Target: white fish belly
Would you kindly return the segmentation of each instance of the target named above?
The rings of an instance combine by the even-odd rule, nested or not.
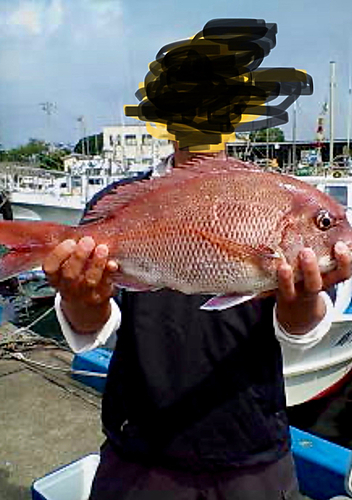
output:
[[[122,261],[121,266],[123,272],[133,277],[140,282],[159,288],[165,287],[178,290],[186,294],[205,293],[213,294],[234,293],[242,294],[255,293],[273,289],[277,286],[276,274],[267,272],[250,263],[235,262],[190,262],[184,266],[176,265],[171,261],[165,262],[157,262],[138,259]]]

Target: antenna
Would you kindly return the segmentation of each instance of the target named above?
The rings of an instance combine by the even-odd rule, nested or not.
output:
[[[335,79],[335,62],[331,60],[330,65],[330,111],[330,133],[329,156],[329,163],[331,168],[333,163],[334,143],[334,101]]]
[[[51,136],[50,132],[51,128],[51,116],[52,114],[56,109],[57,108],[55,103],[46,101],[48,102],[39,103],[39,105],[44,112],[46,113],[47,117],[47,133],[49,137],[49,149],[51,149]]]

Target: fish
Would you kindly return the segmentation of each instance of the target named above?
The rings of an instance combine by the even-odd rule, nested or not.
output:
[[[312,247],[317,257],[320,270],[324,274],[336,266],[333,253],[334,243],[342,240],[352,249],[352,229],[346,217],[345,209],[331,197],[305,182],[291,176],[262,170],[253,165],[223,156],[189,160],[162,177],[143,180],[113,187],[92,206],[79,225],[74,227],[48,222],[0,221],[0,280],[40,265],[57,244],[68,238],[78,241],[83,236],[92,236],[97,244],[106,244],[109,249],[109,256],[120,264],[113,278],[115,286],[141,292],[169,288],[187,294],[207,294],[211,296],[204,309],[224,309],[277,289],[277,271],[282,262],[292,265],[295,281],[302,279],[299,269],[299,252],[306,247]]]

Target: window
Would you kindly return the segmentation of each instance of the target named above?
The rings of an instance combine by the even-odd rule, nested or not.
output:
[[[149,134],[143,134],[142,137],[142,144],[145,145],[150,145],[152,142],[152,136]]]
[[[80,187],[82,185],[81,178],[82,177],[75,176],[77,177],[72,177],[72,187]]]
[[[135,145],[137,144],[137,140],[136,135],[132,134],[128,135],[125,135],[125,144],[128,145]]]
[[[91,185],[102,185],[103,183],[103,179],[100,179],[92,178],[88,180],[88,184]]]
[[[336,199],[338,203],[339,203],[345,207],[347,207],[348,203],[348,201],[347,186],[339,186],[329,185],[331,186],[326,186],[325,191],[326,193]]]

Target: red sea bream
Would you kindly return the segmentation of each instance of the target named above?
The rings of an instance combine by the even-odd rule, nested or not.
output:
[[[76,240],[85,235],[91,235],[96,242],[108,244],[110,257],[119,261],[120,269],[115,278],[116,285],[138,290],[156,289],[167,287],[189,294],[205,293],[215,295],[253,296],[277,288],[277,267],[284,259],[295,268],[298,280],[297,257],[301,249],[308,246],[315,250],[322,273],[334,268],[332,247],[340,239],[352,247],[352,230],[347,220],[344,208],[330,197],[304,182],[289,176],[265,172],[233,159],[202,159],[184,164],[163,177],[119,186],[103,197],[86,216],[84,225],[75,227],[39,222],[4,221],[0,223],[0,280],[41,264],[46,255],[63,239],[72,238]]]

